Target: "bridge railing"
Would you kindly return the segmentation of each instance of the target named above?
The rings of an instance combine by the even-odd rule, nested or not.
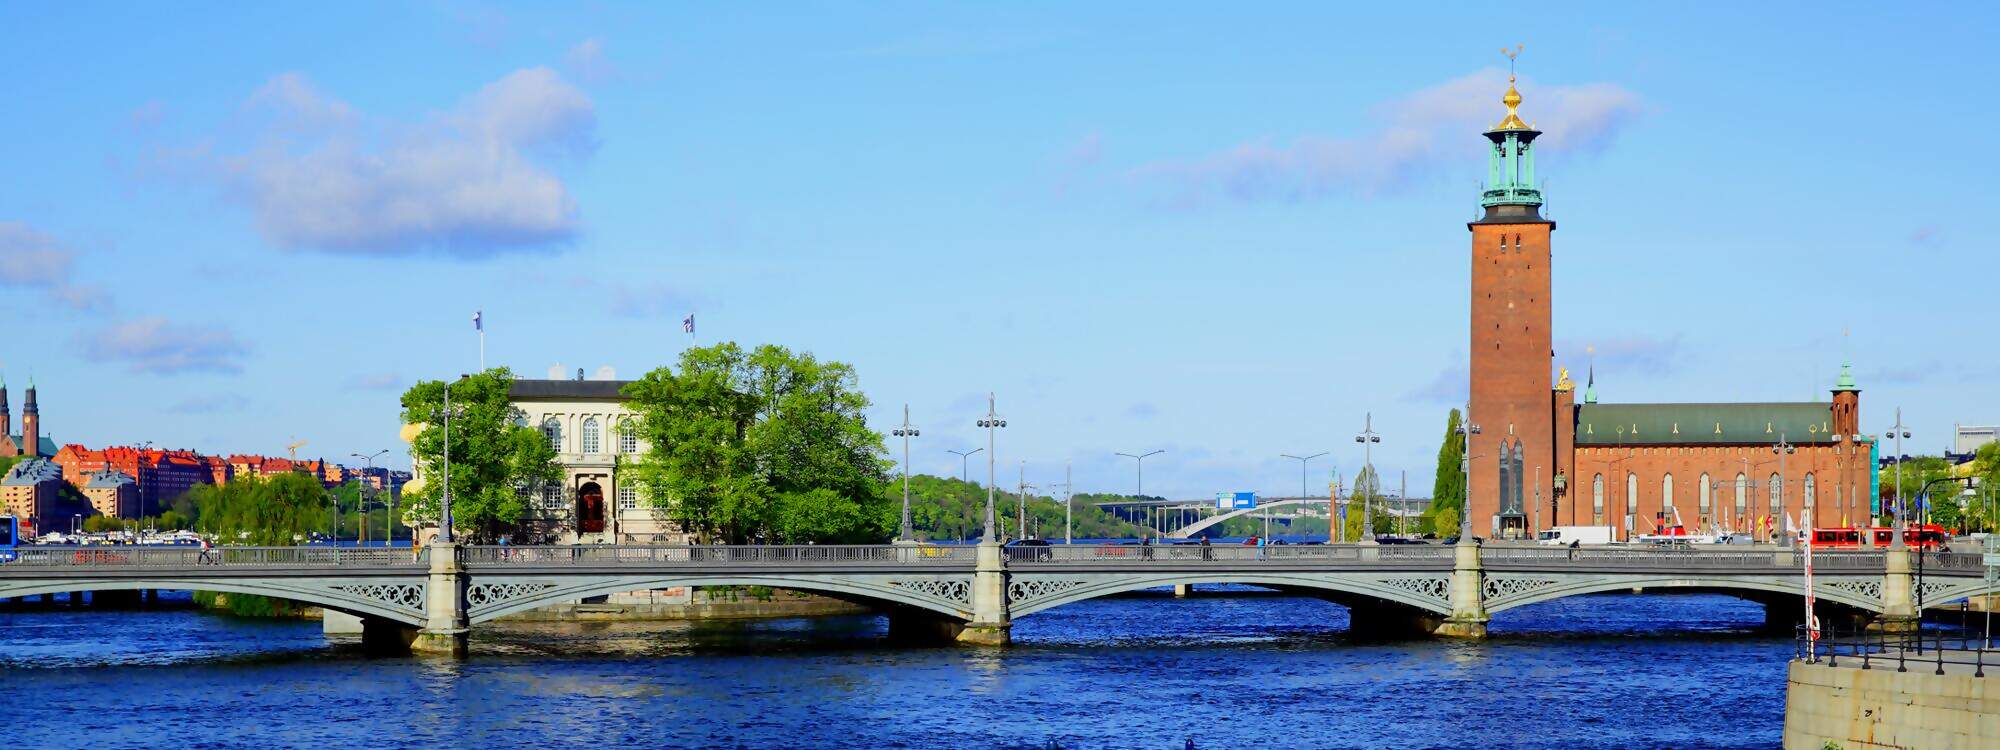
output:
[[[1072,544],[1064,545],[1010,547],[1007,551],[1010,563],[1084,563],[1095,562],[1116,563],[1175,562],[1376,562],[1449,561],[1453,555],[1451,547],[1422,545],[1365,547],[1358,545],[1275,545],[1265,546],[1227,545],[1200,545]]]
[[[655,546],[577,545],[573,546],[471,546],[463,549],[463,561],[469,565],[625,565],[642,566],[681,565],[798,564],[802,563],[908,565],[975,561],[976,549],[970,546],[891,545],[670,545]]]
[[[1704,550],[1676,548],[1618,547],[1522,547],[1490,546],[1482,550],[1482,564],[1502,567],[1513,565],[1592,568],[1623,567],[1641,568],[1666,567],[1707,570],[1779,569],[1794,570],[1803,568],[1804,553],[1790,550]],[[1812,559],[1817,570],[1880,572],[1884,564],[1880,552],[1816,552]]]
[[[17,559],[0,566],[0,571],[22,568],[133,568],[209,567],[406,567],[424,565],[427,551],[414,552],[408,548],[262,547],[216,547],[206,550],[191,546],[114,545],[110,546],[30,546],[17,548]]]

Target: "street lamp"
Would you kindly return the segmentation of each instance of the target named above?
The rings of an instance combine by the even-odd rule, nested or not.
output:
[[[1888,436],[1896,439],[1894,507],[1893,526],[1891,548],[1898,548],[1905,545],[1905,520],[1904,503],[1901,493],[1901,468],[1903,461],[1903,449],[1902,440],[1912,435],[1901,421],[1899,406],[1896,410],[1896,424],[1890,428]]]
[[[373,460],[387,453],[389,449],[383,449],[369,455],[354,453],[350,456],[364,460],[367,468],[364,474],[364,483],[373,476]],[[359,500],[362,504],[361,511],[361,524],[364,537],[369,518],[365,500]],[[388,531],[393,525],[393,517],[386,518],[385,531],[385,537],[390,535]]]
[[[903,423],[892,431],[892,435],[903,438],[904,455],[903,470],[903,491],[899,540],[910,541],[913,537],[909,493],[909,439],[920,435],[919,430],[909,423],[909,406],[905,403]]]
[[[1372,428],[1372,412],[1365,415],[1364,430],[1355,437],[1355,441],[1364,445],[1364,466],[1363,473],[1367,483],[1379,487],[1379,478],[1374,475],[1372,468],[1372,445],[1380,443],[1380,436]],[[1376,543],[1372,527],[1372,516],[1370,508],[1370,499],[1374,493],[1372,487],[1357,486],[1366,493],[1362,496],[1363,524],[1363,537],[1360,541],[1365,544]]]
[[[1310,460],[1325,456],[1329,452],[1321,452],[1306,456],[1297,456],[1289,454],[1279,454],[1284,458],[1301,461],[1301,504],[1308,495],[1308,474],[1307,465]],[[1333,517],[1337,514],[1330,495],[1329,504],[1330,534],[1334,524],[1339,521]]]
[[[450,391],[453,383],[447,383],[444,388],[443,407],[430,413],[433,419],[441,419],[443,428],[443,486],[441,500],[440,526],[438,540],[444,543],[451,543],[454,539],[452,528],[450,466],[450,420],[456,413],[450,403]],[[461,373],[459,382],[466,380],[469,376]]]
[[[1137,487],[1134,497],[1143,503],[1143,462],[1145,458],[1165,452],[1164,449],[1150,451],[1143,454],[1115,453],[1119,456],[1134,458],[1137,463]],[[1157,512],[1157,508],[1149,512],[1149,517]]]
[[[989,445],[987,450],[989,457],[989,481],[987,485],[987,496],[984,511],[984,525],[981,544],[997,543],[996,531],[995,500],[994,492],[996,477],[994,457],[995,431],[1006,426],[1005,421],[998,416],[995,407],[995,395],[989,391],[989,414],[975,423],[979,426],[987,429],[989,436]]]
[[[1471,528],[1469,471],[1471,456],[1469,448],[1470,436],[1482,433],[1481,426],[1470,421],[1469,405],[1465,413],[1465,418],[1456,430],[1462,440],[1461,470],[1463,479],[1459,543],[1467,543],[1471,537]]]

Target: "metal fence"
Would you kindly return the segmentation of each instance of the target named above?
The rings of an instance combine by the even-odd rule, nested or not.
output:
[[[1707,550],[1665,547],[1490,547],[1482,551],[1482,564],[1503,566],[1516,565],[1592,568],[1646,568],[1667,567],[1703,570],[1736,570],[1803,569],[1804,552],[1788,550]],[[1839,552],[1817,552],[1812,556],[1815,568],[1829,571],[1881,571],[1884,557],[1880,552],[1843,551]]]
[[[1006,549],[1011,563],[1164,562],[1376,562],[1391,563],[1419,561],[1450,561],[1453,548],[1433,545],[1396,545],[1374,546],[1350,545],[1197,545],[1084,544],[1079,545],[1017,546]]]
[[[1795,660],[1837,667],[1868,669],[1892,669],[1903,672],[1919,669],[1938,675],[1962,673],[1982,678],[1986,676],[1985,665],[1990,662],[2000,667],[2000,642],[1989,634],[1937,631],[1896,634],[1871,632],[1866,629],[1822,631],[1819,638],[1813,639],[1802,625],[1795,636]]]
[[[193,546],[112,545],[108,546],[32,546],[17,548],[17,559],[0,566],[0,571],[23,568],[65,568],[88,567],[121,568],[235,567],[410,567],[426,565],[427,551],[414,552],[408,548],[264,547],[214,547],[206,550]]]
[[[666,545],[660,546],[578,545],[574,546],[475,546],[463,548],[463,561],[469,565],[676,565],[793,564],[804,563],[910,565],[975,561],[976,548],[968,546],[898,545]]]

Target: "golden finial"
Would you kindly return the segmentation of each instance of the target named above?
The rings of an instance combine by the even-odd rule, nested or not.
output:
[[[1509,87],[1502,100],[1507,109],[1506,117],[1493,129],[1497,131],[1506,130],[1532,130],[1532,128],[1519,117],[1517,109],[1523,99],[1514,85],[1516,80],[1515,67],[1515,59],[1525,46],[1518,43],[1512,51],[1503,47],[1502,52],[1509,60]]]

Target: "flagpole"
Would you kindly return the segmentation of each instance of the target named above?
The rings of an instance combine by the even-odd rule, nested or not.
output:
[[[482,374],[486,369],[486,362],[484,341],[483,318],[483,310],[476,310],[473,319],[478,341],[479,367]]]

